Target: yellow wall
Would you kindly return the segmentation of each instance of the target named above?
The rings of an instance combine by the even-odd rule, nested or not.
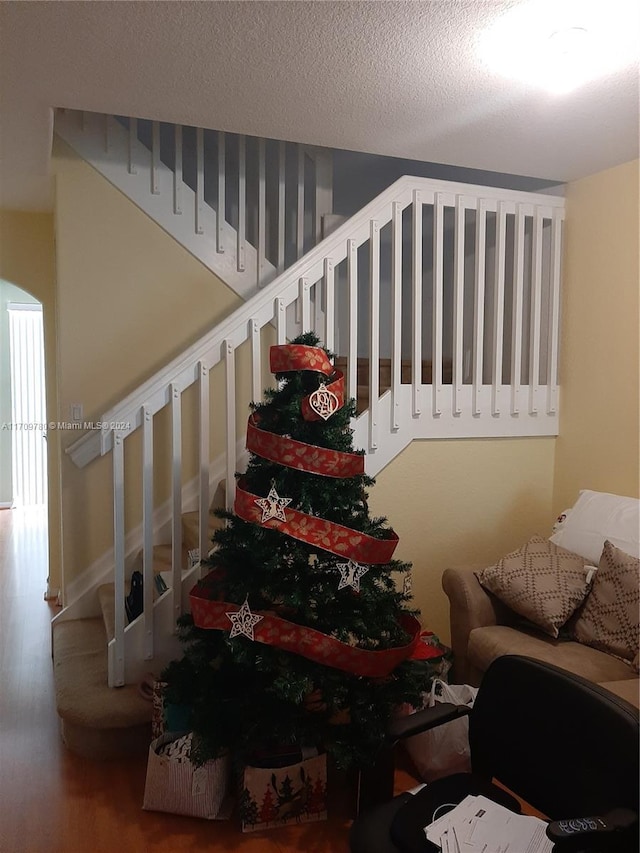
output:
[[[414,563],[413,586],[416,605],[421,608],[423,623],[448,639],[448,602],[440,587],[442,571],[446,566],[473,563],[486,564],[521,544],[533,533],[547,534],[558,512],[574,503],[581,488],[639,496],[639,391],[639,236],[638,160],[572,183],[567,187],[560,372],[561,396],[560,436],[556,439],[467,440],[416,442],[380,474],[371,495],[370,508],[373,514],[386,516],[400,536],[397,557]]]
[[[52,215],[43,213],[30,213],[0,210],[0,277],[26,291],[42,303],[45,341],[47,410],[49,420],[57,420],[56,329],[56,301],[54,233]],[[59,478],[59,453],[58,436],[50,431],[47,442],[49,521],[49,590],[58,590],[62,584],[61,528]]]
[[[639,496],[639,391],[640,387],[639,360],[639,164],[637,160],[569,184],[567,194],[563,287],[563,312],[560,380],[562,392],[560,412],[560,435],[557,442],[553,501],[555,513],[573,504],[579,490],[585,488],[634,496]]]
[[[443,569],[451,566],[473,564],[488,565],[537,533],[549,535],[553,520],[551,509],[555,438],[529,438],[524,439],[436,440],[414,442],[379,475],[370,494],[369,506],[372,516],[385,516],[401,538],[394,557],[413,563],[413,592],[416,606],[421,609],[423,625],[438,634],[443,641],[449,641],[449,615],[448,600],[440,587]]]
[[[62,143],[56,142],[53,155],[56,178],[56,231],[58,272],[60,411],[63,420],[70,420],[70,404],[83,403],[85,420],[99,421],[101,415],[239,305],[239,297],[165,233],[149,218]],[[62,497],[66,584],[112,547],[112,498],[110,457],[100,458],[81,471],[64,453],[62,457]],[[139,435],[126,442],[125,465],[133,482],[127,507],[128,530],[140,522]],[[157,503],[167,496],[168,479],[162,470],[158,476]],[[78,432],[67,431],[60,436],[63,450],[80,437]],[[195,472],[195,454],[187,452],[185,479]],[[158,426],[159,443],[169,441],[166,425],[160,416]]]

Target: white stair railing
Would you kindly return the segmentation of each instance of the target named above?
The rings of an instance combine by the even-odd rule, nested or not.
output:
[[[244,298],[248,298],[320,241],[323,217],[332,213],[332,157],[329,149],[146,120],[59,109],[56,115],[55,132],[70,146]]]
[[[99,456],[112,453],[114,477],[114,544],[117,610],[123,611],[126,489],[137,484],[138,470],[125,471],[125,443],[142,427],[144,439],[142,506],[145,521],[144,550],[150,549],[154,466],[160,464],[153,438],[154,416],[167,409],[170,434],[171,507],[174,551],[173,589],[153,606],[166,608],[165,621],[155,620],[146,600],[143,617],[125,628],[123,614],[116,622],[116,634],[110,645],[110,683],[115,686],[135,680],[147,660],[161,658],[194,576],[182,578],[180,533],[183,431],[189,427],[183,413],[186,390],[195,385],[196,426],[188,445],[197,448],[201,546],[204,551],[212,464],[226,477],[226,506],[233,507],[236,471],[240,468],[248,400],[260,398],[268,377],[267,344],[286,341],[288,323],[298,314],[298,331],[313,329],[330,349],[343,354],[349,396],[368,395],[367,409],[355,420],[355,445],[367,449],[367,472],[374,475],[412,440],[439,437],[466,437],[556,435],[558,430],[558,349],[561,247],[564,200],[554,197],[405,177],[395,183],[171,363],[101,417],[103,430],[86,434],[66,451],[81,468]],[[223,459],[211,460],[211,434],[223,437]],[[214,372],[222,384],[222,394],[210,394]]]

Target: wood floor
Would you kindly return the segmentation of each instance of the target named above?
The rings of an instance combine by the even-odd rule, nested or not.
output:
[[[146,768],[145,758],[95,763],[69,753],[61,742],[54,702],[50,644],[50,620],[58,608],[43,599],[47,565],[42,516],[32,510],[0,510],[0,739],[0,853],[122,853],[220,851],[226,853],[347,853],[349,821],[345,792],[333,790],[329,821],[242,835],[235,819],[227,822],[213,822],[141,811]],[[403,790],[416,783],[406,770],[396,771],[396,789]]]

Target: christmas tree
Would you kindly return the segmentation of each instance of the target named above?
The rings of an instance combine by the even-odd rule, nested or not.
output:
[[[190,706],[194,738],[193,760],[201,763],[228,748],[237,760],[246,761],[258,750],[281,745],[314,745],[331,752],[339,767],[370,764],[383,743],[390,717],[401,703],[419,704],[421,692],[429,688],[429,664],[409,660],[419,641],[419,624],[400,581],[411,565],[392,558],[398,538],[383,518],[370,518],[366,490],[375,482],[364,473],[364,452],[353,450],[350,422],[355,413],[355,400],[344,402],[344,379],[315,335],[307,333],[287,345],[271,347],[271,367],[279,385],[265,392],[265,402],[252,404],[246,442],[251,454],[246,472],[238,478],[234,513],[219,512],[228,524],[214,534],[209,573],[191,592],[192,613],[179,620],[185,658],[170,665],[162,676],[167,683],[166,701]]]

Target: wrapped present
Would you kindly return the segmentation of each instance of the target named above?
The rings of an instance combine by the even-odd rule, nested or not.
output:
[[[191,723],[191,709],[186,706],[166,702],[165,696],[166,682],[148,679],[141,684],[141,693],[143,688],[151,695],[152,705],[151,734],[154,740],[167,732],[183,732],[189,730]]]
[[[175,734],[163,734],[150,744],[143,805],[143,809],[191,816],[209,819],[223,819],[229,815],[223,805],[228,790],[229,770],[229,760],[227,755],[211,761],[200,767],[194,766],[190,759],[192,733],[184,733],[179,736]]]
[[[304,758],[299,751],[289,751],[288,755],[282,752],[272,756],[264,755],[257,759],[262,766],[248,765],[244,771],[239,806],[243,832],[250,832],[292,823],[312,822],[327,819],[327,777],[326,754]]]
[[[165,733],[164,706],[164,689],[167,683],[159,681],[153,681],[151,689],[152,703],[151,735],[153,740],[158,738]]]

